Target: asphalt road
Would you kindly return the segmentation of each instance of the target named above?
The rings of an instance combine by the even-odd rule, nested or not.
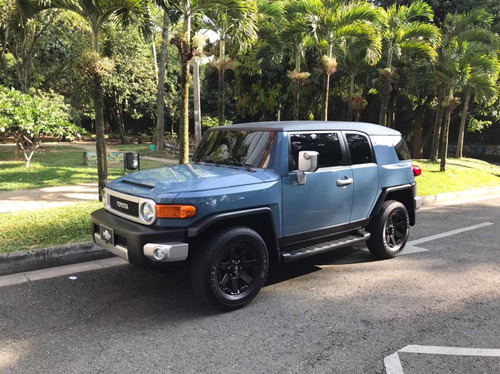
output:
[[[410,239],[412,241],[484,223],[492,224],[417,243],[415,247],[429,250],[403,255],[393,260],[375,261],[366,249],[348,248],[299,263],[283,265],[273,269],[261,294],[246,308],[230,313],[217,313],[196,300],[183,269],[173,273],[161,273],[138,269],[128,265],[76,274],[73,280],[66,276],[9,286],[0,287],[0,373],[127,373],[131,372],[192,373],[425,373],[500,373],[500,278],[499,265],[500,237],[500,198],[473,204],[426,209],[419,211]]]

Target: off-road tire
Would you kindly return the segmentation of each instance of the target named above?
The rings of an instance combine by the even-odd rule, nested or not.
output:
[[[190,270],[191,282],[194,292],[200,299],[222,310],[233,310],[243,307],[253,300],[263,286],[267,276],[269,264],[269,258],[266,244],[260,235],[254,230],[244,226],[233,226],[219,231],[214,234],[203,244],[199,246],[190,259]]]
[[[397,256],[403,249],[407,241],[410,229],[409,215],[405,206],[400,202],[393,200],[387,200],[382,206],[377,215],[373,217],[367,228],[371,235],[367,243],[368,248],[373,255],[381,259],[388,259]]]

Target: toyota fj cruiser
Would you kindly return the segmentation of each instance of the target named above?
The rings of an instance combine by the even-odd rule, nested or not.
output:
[[[189,261],[192,288],[200,298],[222,309],[236,309],[248,304],[258,293],[265,282],[270,263],[295,260],[364,241],[374,256],[385,259],[397,256],[405,246],[411,226],[415,224],[415,212],[420,206],[420,198],[416,197],[415,177],[420,169],[413,166],[407,147],[400,133],[392,129],[367,123],[294,121],[240,124],[209,129],[196,150],[191,163],[148,170],[126,175],[108,183],[103,198],[104,208],[93,212],[91,216],[94,242],[135,265],[146,266],[151,263]]]

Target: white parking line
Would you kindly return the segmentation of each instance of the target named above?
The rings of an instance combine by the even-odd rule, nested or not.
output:
[[[488,357],[500,357],[500,349],[465,348],[461,347],[424,346],[422,345],[409,345],[383,359],[387,374],[404,374],[401,362],[398,353],[412,353],[421,354],[444,355],[465,356]]]
[[[402,349],[397,352],[411,353],[428,354],[445,355],[468,356],[500,357],[500,349],[488,349],[470,348],[452,347],[432,346],[412,345],[408,345]]]
[[[62,266],[39,270],[3,276],[0,276],[0,287],[46,279],[79,273],[88,271],[95,270],[128,264],[126,261],[118,257],[113,257],[106,259],[98,260],[75,264]]]
[[[488,226],[494,225],[494,223],[489,222],[485,222],[480,224],[470,226],[459,229],[453,230],[423,238],[415,240],[408,242],[401,254],[403,255],[427,251],[429,250],[427,249],[416,246],[419,244],[438,239],[454,235],[463,233],[467,231],[473,230]]]

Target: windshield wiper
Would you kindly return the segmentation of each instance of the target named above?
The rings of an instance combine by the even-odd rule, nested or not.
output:
[[[247,171],[253,171],[251,172],[255,171],[251,168],[254,166],[251,164],[244,163],[235,161],[228,161],[223,164],[234,166],[240,166],[245,167]]]

